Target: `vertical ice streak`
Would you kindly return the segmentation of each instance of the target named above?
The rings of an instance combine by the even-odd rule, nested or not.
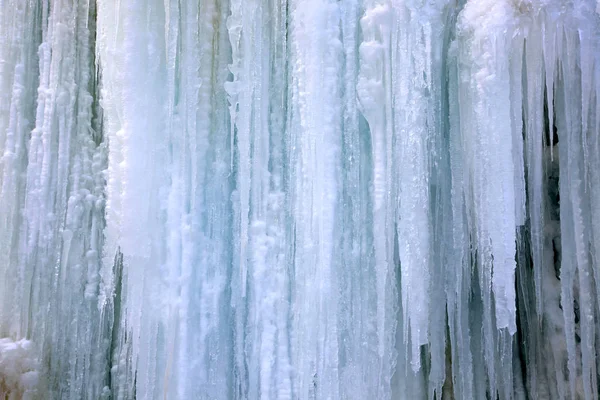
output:
[[[516,329],[515,322],[515,307],[514,278],[516,243],[516,214],[514,190],[514,175],[512,134],[507,141],[504,137],[504,132],[511,132],[509,85],[509,62],[501,54],[510,52],[510,43],[502,36],[494,33],[494,25],[488,26],[490,22],[498,23],[498,28],[506,28],[501,22],[514,19],[514,11],[510,4],[501,2],[493,5],[496,21],[486,21],[486,14],[480,14],[488,4],[472,2],[463,11],[463,27],[465,35],[473,35],[468,38],[465,64],[470,61],[471,85],[473,98],[472,109],[472,129],[469,133],[474,145],[474,152],[468,155],[473,175],[472,188],[474,217],[476,221],[477,248],[481,274],[486,286],[482,288],[484,298],[489,296],[489,283],[494,295],[496,322],[497,328],[508,328],[512,335]],[[476,28],[484,25],[493,33],[480,31]]]
[[[23,172],[27,166],[28,136],[35,121],[35,104],[31,99],[35,96],[38,70],[37,49],[40,38],[32,34],[40,28],[41,22],[30,16],[40,11],[34,2],[23,2],[16,4],[3,4],[0,13],[0,56],[2,60],[0,64],[0,209],[0,291],[2,298],[2,304],[0,310],[0,335],[20,336],[25,334],[23,324],[20,320],[19,304],[25,293],[20,293],[17,288],[19,276],[25,275],[27,266],[19,263],[18,246],[19,231],[23,222],[22,207],[25,196],[25,178]]]
[[[538,310],[542,310],[543,298],[543,280],[542,256],[544,216],[543,212],[544,202],[543,193],[544,189],[543,170],[543,93],[544,85],[542,49],[541,43],[542,39],[541,32],[535,30],[530,32],[525,42],[525,55],[524,59],[526,63],[524,93],[525,149],[528,174],[527,181],[530,225],[532,254],[536,284],[536,306]]]
[[[89,22],[96,10],[93,4],[56,1],[52,3],[22,2],[2,5],[1,30],[5,29],[0,54],[3,64],[0,81],[10,89],[2,101],[2,137],[0,141],[2,148],[0,206],[3,252],[2,279],[7,285],[1,295],[12,297],[15,302],[3,300],[1,330],[14,338],[28,337],[32,340],[31,348],[37,356],[44,356],[40,372],[41,384],[51,397],[76,398],[81,396],[100,397],[107,377],[106,350],[93,324],[101,318],[98,309],[98,271],[104,221],[104,181],[102,175],[105,148],[100,142],[101,137],[93,120],[93,98],[96,88],[93,52],[95,24]],[[72,335],[64,335],[64,326],[70,327]]]
[[[227,44],[225,40],[224,18],[211,0],[196,5],[168,3],[144,10],[153,28],[147,35],[128,20],[141,11],[134,5],[113,9],[105,5],[106,24],[127,27],[121,31],[106,32],[101,45],[101,56],[114,58],[121,69],[108,70],[104,98],[111,151],[116,156],[109,164],[108,206],[112,208],[107,227],[106,280],[108,297],[111,285],[122,285],[110,282],[111,254],[123,253],[122,293],[118,299],[122,311],[118,329],[119,346],[115,351],[116,387],[121,396],[127,396],[135,390],[137,396],[152,398],[159,396],[187,397],[199,392],[211,398],[228,392],[230,385],[230,336],[226,282],[229,274],[228,238],[229,184],[227,125],[224,89]],[[149,200],[138,211],[137,224],[121,210],[137,197]],[[146,63],[138,64],[130,60],[131,56],[148,59]],[[141,89],[147,94],[140,98],[130,97]],[[119,41],[124,41],[129,52],[121,51]],[[132,183],[126,184],[136,173],[141,175]],[[207,38],[200,46],[197,41],[199,37]],[[140,170],[146,170],[146,179],[142,179]],[[135,389],[131,378],[132,372],[136,380]],[[141,232],[141,221],[148,225]],[[184,23],[179,22],[184,14],[187,18]]]
[[[64,399],[301,399],[578,398],[590,400],[598,398],[597,346],[600,281],[600,22],[596,0],[521,0],[248,0],[0,0],[0,397]]]
[[[519,137],[512,133],[512,128],[518,128],[519,122],[511,123],[510,62],[506,55],[511,53],[510,35],[506,38],[504,31],[514,32],[517,19],[516,11],[510,2],[473,1],[466,4],[459,17],[459,71],[463,87],[459,87],[460,121],[463,139],[465,171],[469,176],[464,191],[470,215],[469,222],[483,308],[482,312],[483,334],[481,341],[490,393],[507,399],[513,396],[502,387],[502,382],[511,380],[512,368],[502,351],[503,341],[510,340],[500,329],[506,329],[511,336],[516,330],[516,295],[514,286],[516,262],[516,231],[518,214],[522,212],[516,202],[515,189],[515,157],[513,140]]]
[[[340,228],[341,234],[341,267],[348,272],[339,276],[340,296],[340,380],[345,383],[340,386],[340,397],[345,398],[370,396],[372,382],[378,381],[377,395],[383,397],[382,391],[386,391],[390,381],[387,376],[379,379],[380,371],[391,370],[396,351],[390,344],[392,337],[388,337],[388,351],[384,353],[385,362],[381,363],[378,348],[378,334],[375,329],[377,305],[372,299],[379,297],[375,291],[377,280],[371,254],[370,238],[373,233],[370,228],[370,207],[369,185],[370,155],[368,139],[368,127],[360,110],[359,99],[362,63],[360,44],[362,5],[360,1],[351,1],[343,4],[341,8],[341,29],[345,58],[343,66],[343,134],[341,163],[342,169],[342,194],[338,200],[343,214]],[[380,318],[388,317],[388,321],[392,320],[389,313],[379,314]]]
[[[510,102],[511,112],[510,117],[513,149],[514,179],[515,189],[514,187],[515,202],[516,222],[517,226],[521,226],[525,225],[526,217],[526,194],[525,173],[523,141],[523,86],[522,82],[523,70],[523,58],[524,38],[521,32],[517,29],[510,45],[511,50],[510,65]]]
[[[573,229],[569,222],[573,217],[573,206],[569,195],[565,200],[561,201],[560,209],[561,221],[561,237],[562,252],[561,273],[560,277],[561,281],[561,303],[566,305],[563,308],[563,313],[565,325],[565,334],[568,356],[568,371],[571,397],[575,398],[576,390],[576,359],[575,328],[575,318],[574,307],[569,305],[574,305],[574,297],[573,288],[577,265],[574,259],[573,249],[574,247],[574,234]],[[564,86],[560,85],[557,89],[557,127],[559,131],[567,132],[567,123],[563,108],[566,107],[566,100],[564,92]],[[563,162],[560,170],[561,176],[560,182],[561,186],[561,192],[564,193],[569,191],[568,165]],[[560,159],[569,159],[568,152],[568,140],[560,146]]]
[[[445,1],[424,3],[420,2],[394,2],[397,25],[394,29],[392,81],[394,86],[393,100],[394,104],[394,136],[396,140],[395,157],[399,160],[393,171],[398,175],[398,228],[398,237],[401,277],[401,296],[404,314],[404,331],[409,332],[412,345],[411,363],[415,370],[420,368],[420,346],[431,342],[432,357],[440,360],[428,378],[433,380],[431,392],[440,390],[444,375],[443,360],[445,333],[437,328],[431,332],[431,326],[440,324],[444,318],[442,313],[431,313],[430,305],[433,296],[441,290],[441,265],[434,266],[435,234],[433,224],[437,217],[432,206],[436,194],[431,192],[441,189],[436,177],[441,153],[440,140],[444,133],[441,115],[442,66],[440,61],[444,42],[444,30],[439,28],[445,23]],[[426,22],[421,19],[421,15],[427,15]]]
[[[236,395],[245,398],[292,398],[292,391],[289,361],[288,310],[285,304],[289,299],[287,260],[288,254],[285,226],[288,210],[285,204],[284,181],[285,164],[284,151],[286,126],[285,103],[287,97],[282,82],[285,76],[285,53],[287,44],[284,37],[276,37],[277,30],[284,28],[286,2],[234,2],[228,24],[233,59],[230,68],[233,74],[233,81],[226,84],[230,105],[230,114],[236,139],[236,197],[234,201],[237,205],[235,240],[239,243],[235,257],[233,303],[236,317],[235,333],[236,337]]]
[[[340,11],[338,3],[327,1],[316,0],[309,3],[297,2],[290,3],[291,21],[291,64],[294,72],[292,102],[294,116],[291,127],[293,186],[293,225],[296,237],[294,267],[294,291],[292,295],[295,311],[292,317],[292,361],[296,367],[295,396],[302,399],[319,398],[338,398],[340,387],[338,364],[338,276],[336,268],[339,264],[334,252],[339,247],[336,229],[338,219],[339,171],[342,114],[338,101],[340,95],[342,56],[342,44],[339,31]]]
[[[389,332],[393,325],[389,322],[395,318],[387,306],[391,300],[390,286],[395,286],[394,262],[393,258],[394,250],[395,207],[393,202],[396,185],[392,183],[393,159],[391,155],[393,147],[392,84],[391,34],[393,17],[393,12],[389,4],[373,2],[366,10],[361,20],[363,40],[359,48],[360,72],[357,87],[357,93],[363,115],[367,121],[371,135],[372,163],[373,167],[372,178],[372,196],[373,240],[377,295],[377,352],[379,359],[379,381],[377,389],[379,396],[390,396],[390,382],[392,373],[393,356],[389,353],[393,347],[393,335]]]
[[[405,316],[403,330],[408,333],[412,344],[411,364],[416,371],[420,368],[420,346],[428,343],[429,335],[429,302],[431,278],[431,227],[429,208],[430,192],[427,167],[429,162],[428,145],[430,133],[427,128],[427,102],[424,98],[428,89],[427,80],[431,78],[428,68],[427,59],[431,44],[428,24],[422,27],[416,21],[411,25],[420,9],[409,3],[399,5],[396,40],[393,44],[396,55],[394,64],[398,67],[394,70],[394,123],[396,143],[395,155],[399,161],[394,171],[397,175],[398,183],[397,205],[398,209],[398,234],[401,277],[401,290],[402,306]]]
[[[447,298],[448,326],[451,350],[452,380],[456,397],[465,398],[474,398],[482,396],[482,392],[474,395],[473,378],[473,357],[471,353],[471,333],[469,329],[469,300],[471,289],[471,260],[468,239],[468,233],[464,188],[468,178],[461,167],[464,155],[462,146],[460,105],[457,97],[449,100],[448,108],[449,118],[449,160],[451,172],[451,192],[452,214],[451,220],[452,234],[451,252],[448,258],[447,275]],[[458,55],[457,44],[453,37],[448,53],[449,93],[459,93],[459,73],[456,63]]]
[[[583,398],[588,399],[597,397],[597,381],[596,364],[589,355],[595,354],[594,326],[593,322],[596,312],[594,305],[589,256],[589,202],[594,200],[588,197],[584,188],[586,183],[585,162],[586,143],[584,137],[588,134],[583,132],[587,125],[580,123],[586,111],[576,105],[575,98],[580,98],[587,89],[583,87],[576,70],[577,66],[583,68],[574,56],[582,42],[582,32],[566,31],[564,37],[563,48],[565,52],[564,58],[560,60],[559,65],[563,74],[563,81],[558,93],[561,109],[557,109],[557,125],[560,142],[561,202],[561,234],[564,230],[570,234],[563,242],[563,260],[567,260],[569,268],[565,268],[564,274],[563,291],[566,301],[571,300],[566,306],[578,304],[578,314],[574,319],[570,311],[564,308],[565,324],[568,328],[567,335],[577,333],[581,341],[576,346],[581,348],[576,352],[572,337],[567,337],[569,356],[569,377],[572,383],[571,388],[572,395],[576,360],[581,354],[581,383],[583,387]],[[573,325],[579,319],[578,331]],[[563,272],[561,267],[561,281]]]
[[[589,104],[590,111],[588,129],[584,134],[588,136],[589,152],[588,184],[590,200],[591,233],[590,234],[592,267],[595,284],[597,306],[597,310],[600,311],[600,268],[597,268],[600,264],[600,201],[596,201],[600,196],[600,88],[600,60],[597,51],[594,55],[594,69],[590,83],[591,87],[590,93]],[[597,35],[593,41],[592,47],[598,46],[598,39]]]
[[[109,247],[105,248],[105,268],[111,268],[115,252],[120,251],[123,255],[122,263],[121,321],[114,321],[123,340],[114,357],[128,361],[122,373],[129,369],[136,371],[136,378],[122,383],[121,389],[128,393],[135,391],[139,398],[152,398],[163,390],[165,368],[160,359],[166,359],[159,337],[164,334],[169,304],[168,298],[156,296],[168,288],[168,283],[163,279],[166,259],[166,246],[162,238],[166,233],[163,223],[167,206],[167,163],[165,126],[166,108],[161,100],[167,96],[164,87],[166,55],[164,42],[165,36],[160,34],[160,27],[164,26],[164,16],[157,7],[147,7],[141,2],[115,3],[116,9],[111,11],[109,4],[101,4],[101,10],[105,11],[111,27],[116,26],[117,30],[107,31],[108,25],[103,26],[100,54],[101,60],[114,59],[116,68],[106,80],[104,104],[111,112],[107,116],[109,150],[115,157],[109,157],[107,198],[109,211],[105,233]],[[145,31],[142,26],[149,26],[151,31]]]
[[[123,210],[120,223],[120,247],[123,254],[123,274],[125,298],[124,311],[128,331],[131,338],[132,362],[136,372],[135,388],[136,396],[142,398],[153,398],[163,391],[165,368],[164,360],[167,356],[159,337],[165,335],[167,314],[170,300],[169,296],[157,297],[158,293],[169,289],[165,278],[166,244],[162,239],[167,233],[163,221],[167,203],[167,174],[169,170],[165,130],[166,114],[166,104],[162,101],[167,95],[164,84],[166,59],[164,37],[160,29],[164,24],[164,17],[156,1],[153,8],[141,2],[129,2],[123,11],[123,50],[124,66],[123,70],[122,151],[123,159],[122,163],[124,190],[120,193]],[[141,28],[142,24],[151,26],[150,32],[146,32]],[[117,227],[106,225],[109,231]],[[146,60],[141,64],[135,60]]]
[[[188,352],[188,363],[184,357],[179,357],[180,371],[185,372],[189,378],[181,377],[180,387],[185,384],[189,386],[182,396],[187,397],[200,393],[204,396],[215,397],[231,393],[231,371],[230,317],[223,311],[228,309],[227,280],[230,273],[230,256],[228,231],[231,227],[230,214],[230,190],[228,178],[230,172],[228,163],[229,145],[226,103],[226,96],[222,86],[227,78],[228,46],[225,18],[220,8],[227,6],[211,0],[181,11],[188,18],[181,44],[181,64],[179,91],[185,93],[185,98],[181,95],[182,120],[187,121],[186,129],[190,153],[184,160],[187,166],[183,169],[186,183],[189,188],[188,213],[184,220],[189,230],[187,261],[181,279],[184,286],[182,290],[182,301],[187,301],[192,324],[181,321],[180,331],[188,337],[188,349],[180,347],[182,353]],[[197,367],[190,372],[189,363]],[[199,43],[197,38],[206,38]],[[179,132],[173,132],[175,138]]]

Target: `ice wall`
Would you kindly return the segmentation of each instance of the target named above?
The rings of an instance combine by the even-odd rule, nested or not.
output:
[[[600,287],[600,14],[593,0],[97,0],[0,0],[0,395],[10,398],[83,399],[598,399]]]

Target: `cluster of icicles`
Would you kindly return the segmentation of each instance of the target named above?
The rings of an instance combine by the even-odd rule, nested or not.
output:
[[[581,0],[0,0],[0,397],[11,399],[517,399],[598,399],[600,291],[600,3]]]

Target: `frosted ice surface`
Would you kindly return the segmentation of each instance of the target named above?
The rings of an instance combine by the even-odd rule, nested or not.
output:
[[[597,335],[600,330],[600,3],[592,0],[343,0],[120,0],[0,0],[0,397],[11,399],[485,399],[598,399]]]
[[[30,341],[23,339],[16,341],[3,337],[0,341],[0,395],[8,399],[32,399],[42,390],[38,391],[39,377],[39,360],[34,353],[36,348]]]

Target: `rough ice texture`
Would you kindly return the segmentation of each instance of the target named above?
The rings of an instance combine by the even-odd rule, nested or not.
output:
[[[34,353],[36,348],[30,341],[23,339],[17,341],[13,341],[7,338],[2,338],[0,341],[0,395],[3,399],[12,400],[25,400],[37,398],[41,391],[38,391],[39,383],[39,360]]]
[[[207,0],[0,0],[0,397],[11,399],[439,399],[598,399],[600,301],[600,3],[590,0]]]

